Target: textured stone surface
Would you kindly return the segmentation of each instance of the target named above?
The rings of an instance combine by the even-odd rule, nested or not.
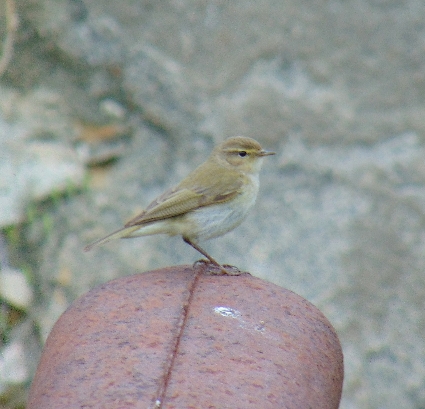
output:
[[[5,227],[23,222],[26,218],[26,211],[31,203],[45,199],[53,193],[64,192],[68,187],[81,187],[85,171],[83,162],[72,146],[54,140],[53,136],[65,136],[72,137],[72,127],[64,110],[63,101],[58,93],[42,89],[23,97],[7,88],[0,88],[0,92],[4,94],[0,111],[0,209],[0,227]]]
[[[220,408],[282,408],[291,409],[306,407],[329,409],[338,408],[343,378],[343,357],[338,339],[330,323],[314,306],[293,293],[249,275],[235,276],[214,276],[200,275],[189,305],[188,296],[196,271],[186,265],[117,279],[96,288],[75,302],[58,321],[48,339],[30,393],[28,409],[52,407],[59,409],[87,407],[100,408],[153,408],[156,400],[160,400],[163,408],[215,407]],[[182,311],[188,305],[188,319],[182,324]],[[182,325],[183,329],[178,347],[177,336]],[[172,367],[169,362],[174,350],[175,360]],[[162,388],[165,377],[168,385]]]

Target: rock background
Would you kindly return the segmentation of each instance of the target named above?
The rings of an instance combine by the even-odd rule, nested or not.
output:
[[[343,344],[346,374],[341,408],[423,408],[425,404],[425,276],[425,3],[419,0],[277,1],[122,0],[19,0],[16,4],[20,22],[12,59],[0,82],[0,226],[4,233],[0,242],[1,274],[20,284],[1,294],[4,310],[21,312],[0,353],[0,391],[12,405],[22,403],[22,388],[30,379],[40,351],[39,335],[44,338],[61,312],[70,302],[90,288],[116,276],[196,260],[199,256],[178,238],[155,237],[111,243],[84,255],[81,250],[87,243],[115,229],[167,187],[175,183],[206,158],[215,143],[238,133],[253,137],[279,153],[265,163],[257,206],[241,228],[205,246],[216,258],[295,291],[317,305],[334,325]],[[12,292],[29,283],[34,297],[26,303]],[[0,36],[6,36],[5,9],[1,2]]]

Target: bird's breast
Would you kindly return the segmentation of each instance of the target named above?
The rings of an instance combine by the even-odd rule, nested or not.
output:
[[[214,205],[202,207],[194,211],[187,213],[184,217],[191,227],[191,231],[187,232],[186,236],[195,240],[205,240],[220,236],[232,230],[240,224],[245,218],[255,202],[258,191],[258,178],[252,177],[239,195],[227,202],[219,203]]]

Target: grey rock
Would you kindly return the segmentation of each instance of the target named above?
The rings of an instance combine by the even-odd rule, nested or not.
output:
[[[11,384],[15,384],[22,383],[28,380],[29,376],[29,372],[25,361],[24,346],[18,340],[2,348],[0,356],[0,393],[4,393]]]
[[[23,272],[19,270],[8,268],[3,266],[0,270],[0,297],[6,302],[16,308],[25,309],[29,307],[33,301],[34,295],[32,287],[29,284]]]
[[[79,159],[74,150],[59,143],[43,142],[33,142],[29,143],[14,141],[1,143],[0,152],[0,207],[2,211],[0,215],[0,226],[7,226],[25,221],[27,207],[33,201],[37,201],[46,198],[54,192],[66,191],[70,187],[82,186],[85,171],[82,163]]]
[[[71,187],[77,187],[82,185],[85,172],[84,163],[82,159],[68,141],[73,139],[75,131],[71,119],[67,114],[63,100],[58,93],[45,88],[39,88],[26,95],[14,92],[7,88],[2,88],[3,93],[0,115],[0,209],[0,227],[21,223],[25,219],[28,206],[31,202],[44,199],[54,192],[62,192]]]
[[[191,130],[191,124],[195,122],[198,111],[199,97],[199,91],[190,80],[190,76],[181,64],[171,59],[153,46],[145,45],[132,50],[124,72],[124,80],[123,84],[128,94],[141,110],[145,119],[157,127],[169,132],[187,134],[187,127]]]
[[[0,353],[0,394],[3,396],[10,396],[16,406],[21,406],[25,405],[25,399],[26,395],[23,386],[31,380],[31,377],[35,370],[37,362],[40,359],[41,351],[37,344],[37,337],[35,327],[31,319],[27,318],[14,327],[8,336],[9,340],[8,344],[2,346]]]
[[[117,64],[122,60],[123,54],[122,34],[120,26],[112,16],[101,15],[93,16],[81,1],[49,0],[39,3],[30,11],[41,36],[54,36],[56,45],[67,57],[81,61],[91,66],[111,65]]]

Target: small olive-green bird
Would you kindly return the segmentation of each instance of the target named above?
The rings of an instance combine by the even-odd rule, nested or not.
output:
[[[95,246],[120,238],[130,238],[158,234],[181,235],[184,241],[197,250],[212,263],[220,268],[226,275],[228,271],[199,246],[198,242],[223,235],[240,225],[255,202],[259,187],[259,174],[264,157],[275,153],[263,150],[260,144],[252,138],[238,136],[229,138],[215,147],[211,155],[206,161],[193,171],[175,187],[168,190],[149,204],[147,208],[138,215],[126,223],[124,227],[104,237],[85,247],[84,251],[88,251]]]

